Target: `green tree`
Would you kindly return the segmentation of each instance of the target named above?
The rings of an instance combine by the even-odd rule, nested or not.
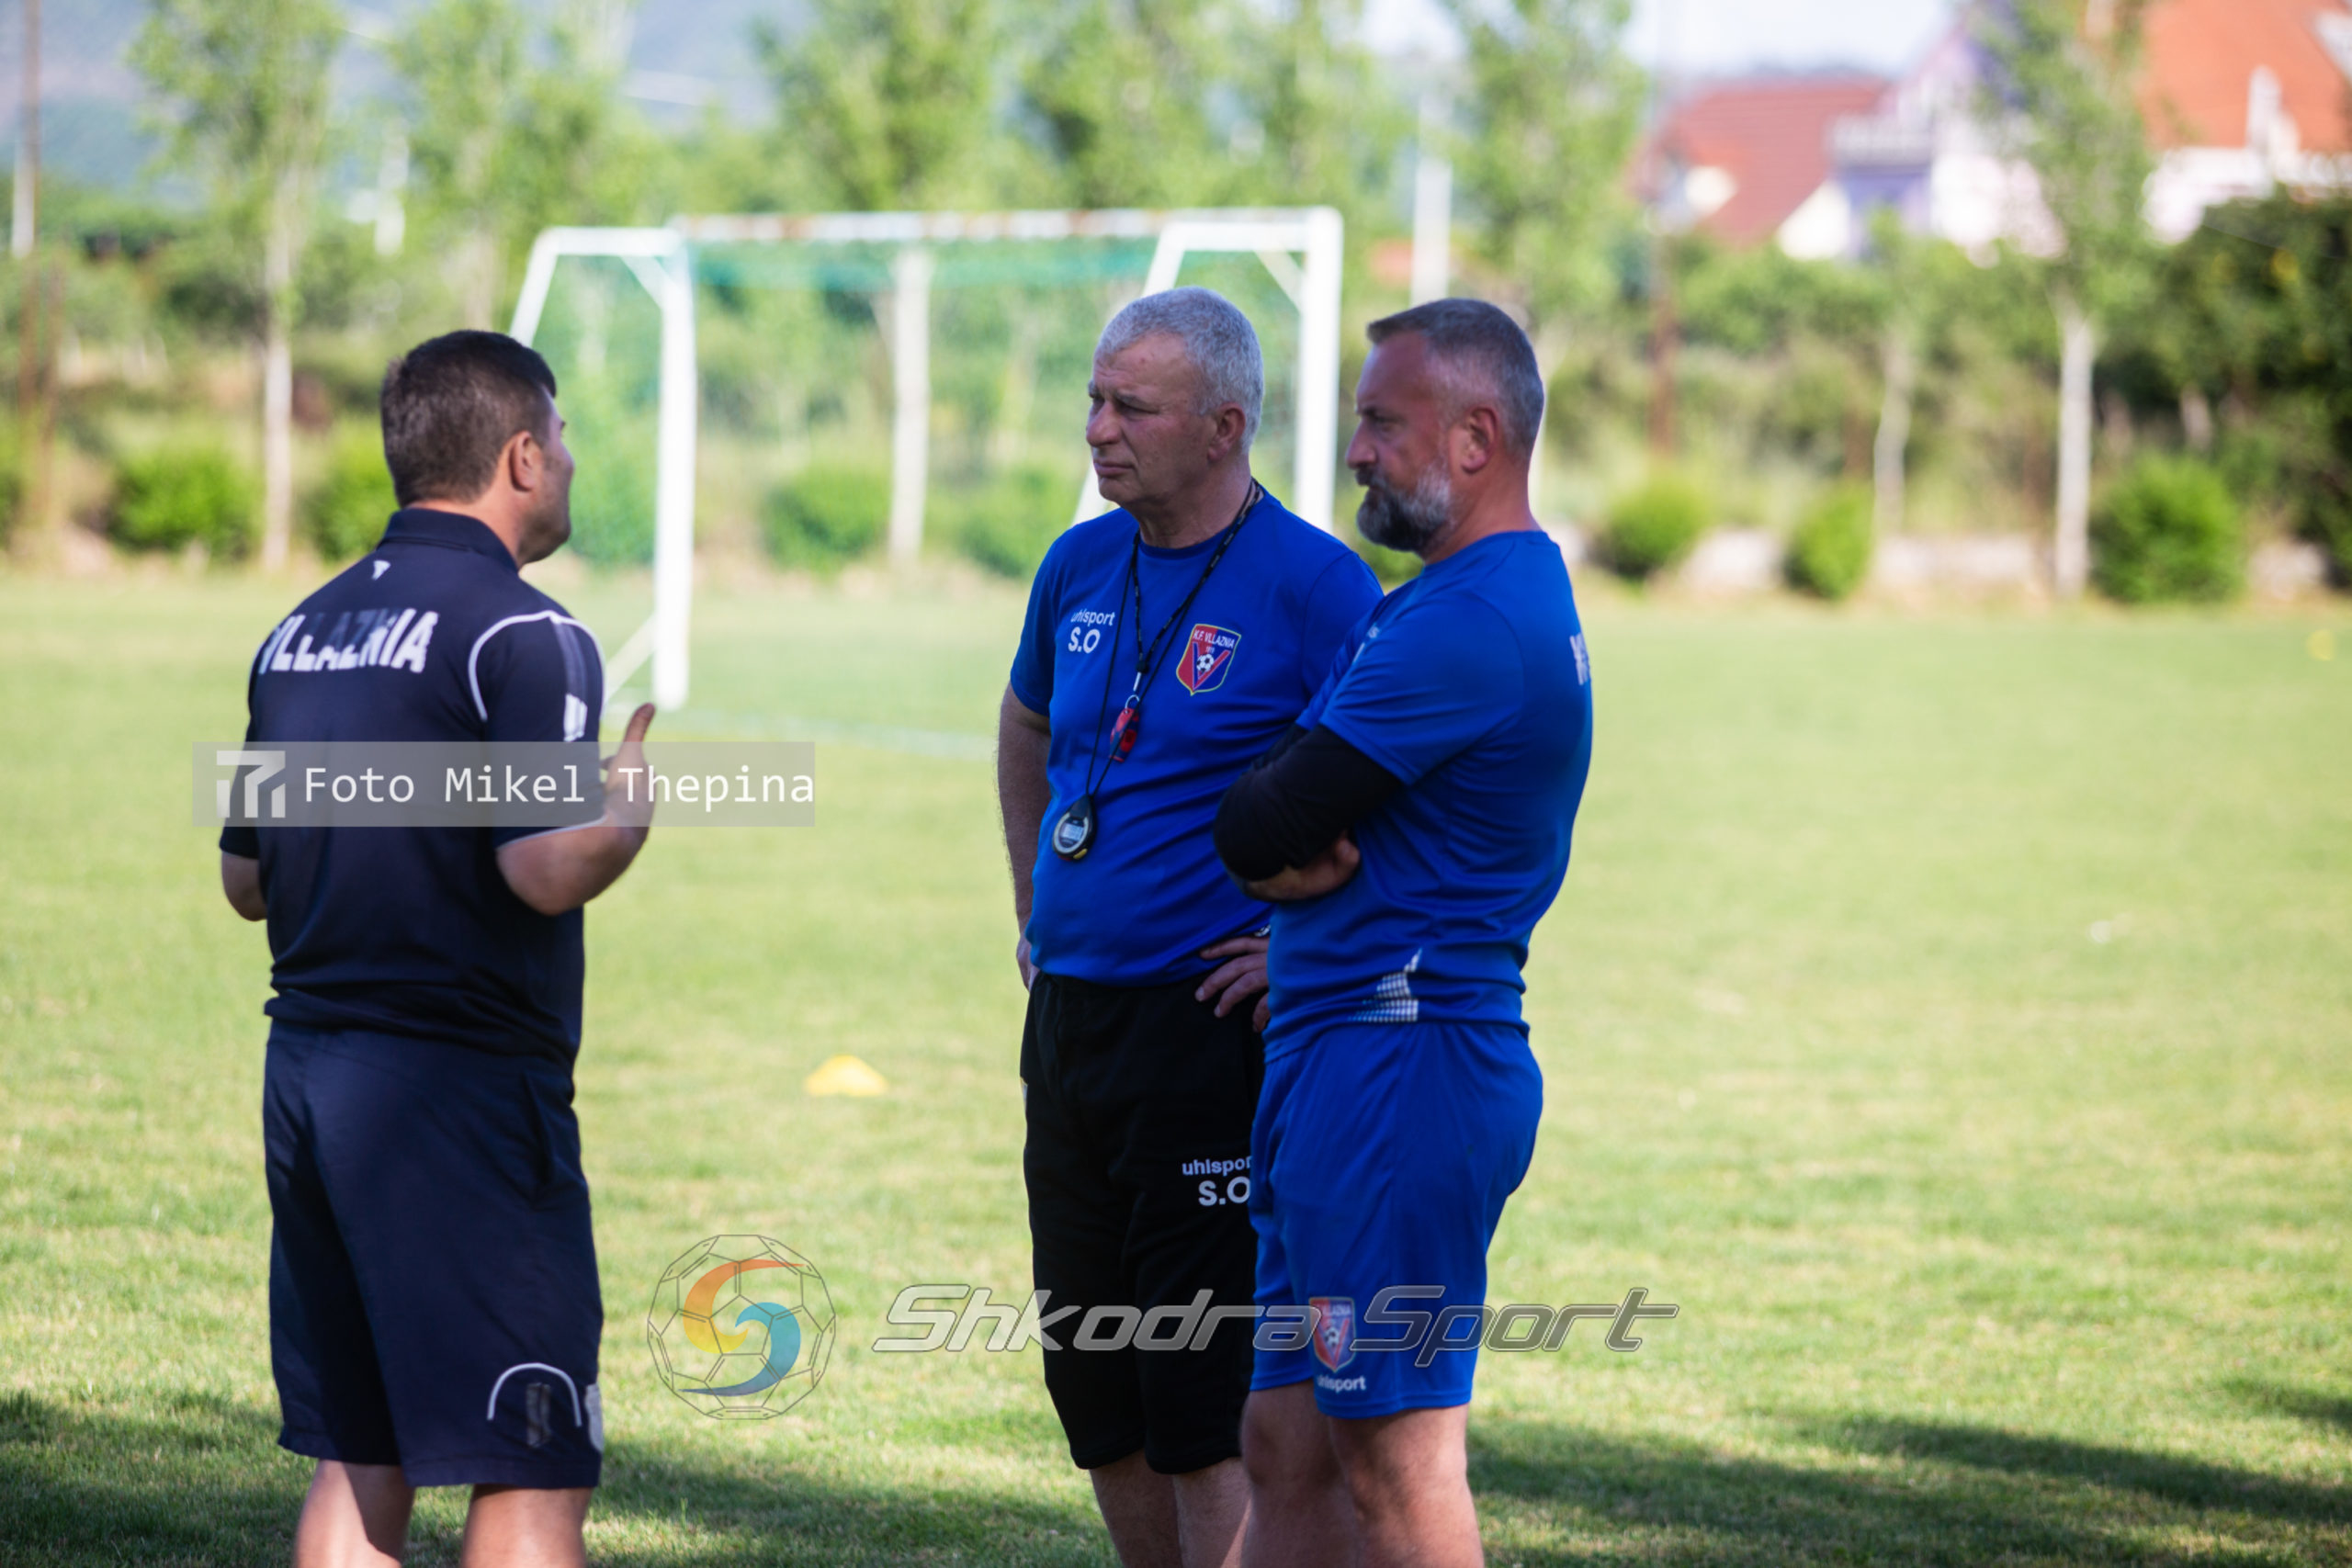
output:
[[[1940,323],[1934,320],[1942,302],[1936,297],[1932,243],[1908,234],[1891,209],[1882,209],[1873,221],[1867,258],[1880,386],[1880,400],[1871,451],[1871,526],[1880,534],[1902,531],[1906,512],[1907,462],[1923,344]]]
[[[422,219],[452,237],[458,255],[453,270],[463,319],[475,327],[495,326],[515,271],[537,232],[553,224],[646,221],[660,217],[662,143],[622,100],[610,7],[575,0],[562,8],[536,39],[516,0],[439,0],[415,15],[391,51],[410,101],[410,140]]]
[[[2053,548],[2053,586],[2063,597],[2079,596],[2087,579],[2093,372],[2102,330],[2144,296],[2154,254],[2141,206],[2152,163],[2132,88],[2141,39],[2140,0],[2011,0],[2007,6],[1984,7],[1983,38],[1996,65],[1982,101],[1998,140],[2032,169],[2052,230],[2038,266],[2058,321],[2061,350],[2058,476]]]
[[[628,107],[620,87],[626,62],[618,51],[612,17],[616,0],[571,0],[548,28],[518,91],[502,170],[505,206],[515,232],[524,243],[549,225],[650,222],[670,217],[670,144]]]
[[[1880,271],[1837,261],[1791,258],[1776,245],[1726,247],[1692,234],[1679,240],[1676,282],[1679,337],[1714,370],[1696,375],[1717,382],[1704,416],[1719,428],[1724,422],[1723,374],[1747,385],[1747,406],[1757,443],[1775,445],[1852,480],[1860,479],[1867,457],[1860,441],[1870,423],[1882,339],[1890,312],[1887,289]]]
[[[412,99],[409,137],[420,219],[452,232],[457,242],[456,275],[462,319],[471,328],[492,328],[504,277],[503,245],[507,238],[501,187],[524,53],[526,24],[512,0],[438,0],[415,16],[391,48],[391,58]]]
[[[1227,48],[1231,92],[1241,107],[1226,139],[1239,200],[1286,205],[1330,205],[1341,210],[1351,234],[1363,236],[1389,215],[1389,175],[1409,124],[1404,106],[1384,82],[1378,62],[1362,43],[1362,6],[1352,0],[1288,0],[1284,4],[1235,6]]]
[[[132,49],[133,64],[174,108],[172,155],[210,186],[218,214],[238,236],[257,274],[263,368],[264,472],[262,566],[275,571],[287,562],[293,513],[291,335],[299,305],[298,272],[310,227],[313,193],[328,132],[330,68],[341,41],[341,16],[333,0],[153,0],[149,17]]]
[[[1607,254],[1608,240],[1622,228],[1627,205],[1622,175],[1637,129],[1642,80],[1619,46],[1628,10],[1626,0],[1510,0],[1503,5],[1449,0],[1466,45],[1466,128],[1454,159],[1455,177],[1475,216],[1476,253],[1513,288],[1547,384],[1567,353],[1573,322],[1605,304],[1614,288]],[[1538,442],[1538,495],[1543,451]]]
[[[2352,580],[2352,197],[2317,198],[2284,192],[2267,198],[2233,203],[2208,212],[2204,224],[2166,255],[2160,283],[2161,309],[2141,312],[2134,321],[2141,347],[2179,395],[2184,409],[2222,404],[2221,430],[2206,433],[2222,468],[2239,490],[2261,500],[2283,503],[2303,536],[2331,550],[2339,575]],[[2192,419],[2183,417],[2193,446],[2199,445]]]
[[[1606,245],[1628,210],[1622,175],[1637,126],[1643,82],[1619,44],[1629,9],[1624,0],[1510,0],[1504,6],[1450,0],[1466,44],[1466,126],[1454,162],[1456,179],[1475,211],[1476,253],[1513,286],[1548,373],[1562,349],[1561,337],[1572,319],[1604,303],[1614,288]]]
[[[1231,163],[1215,139],[1206,106],[1220,79],[1217,64],[1225,59],[1216,9],[1196,0],[1146,5],[1116,0],[1070,0],[1041,15],[1045,39],[1024,63],[1021,77],[1021,104],[1038,129],[1046,198],[1079,208],[1202,205],[1222,199],[1232,181]]]
[[[777,96],[779,152],[790,158],[817,204],[849,211],[957,208],[989,198],[1001,168],[992,96],[1001,39],[996,11],[988,0],[813,0],[808,24],[790,39],[763,23],[753,37]]]

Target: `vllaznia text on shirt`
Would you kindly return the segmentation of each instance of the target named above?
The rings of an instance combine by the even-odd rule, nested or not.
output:
[[[287,617],[266,642],[256,662],[256,671],[303,672],[342,671],[378,666],[424,672],[427,650],[439,618],[436,612],[386,607],[343,612],[331,626],[305,633],[300,629],[307,616],[299,613]]]

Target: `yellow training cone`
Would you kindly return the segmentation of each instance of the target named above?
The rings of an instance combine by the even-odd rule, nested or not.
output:
[[[811,1096],[837,1095],[866,1097],[882,1095],[888,1092],[888,1083],[878,1072],[854,1055],[838,1055],[826,1061],[806,1078],[803,1088]]]

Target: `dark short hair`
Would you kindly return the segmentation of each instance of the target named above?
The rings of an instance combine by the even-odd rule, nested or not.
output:
[[[515,433],[545,434],[548,427],[547,400],[557,394],[556,378],[541,355],[510,336],[493,332],[466,329],[423,343],[390,363],[382,383],[380,403],[384,451],[397,500],[403,507],[426,499],[470,499],[487,489],[495,476],[499,456]]]
[[[1498,413],[1504,447],[1515,456],[1531,454],[1541,425],[1546,395],[1540,369],[1527,333],[1504,311],[1485,301],[1457,298],[1430,301],[1373,321],[1366,331],[1374,345],[1405,333],[1421,336],[1448,393],[1448,417],[1455,417],[1477,401],[1491,400]]]

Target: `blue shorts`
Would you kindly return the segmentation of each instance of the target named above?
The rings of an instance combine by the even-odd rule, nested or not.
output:
[[[300,1455],[353,1463],[401,1466],[411,1485],[500,1484],[537,1488],[594,1487],[600,1478],[604,1427],[595,1377],[603,1314],[569,1070],[560,1064],[410,1038],[278,1024],[271,1030],[264,1083],[264,1134],[273,1225],[270,1274],[271,1361],[282,1408],[281,1445]]]
[[[1358,1419],[1469,1403],[1483,1319],[1487,1250],[1507,1199],[1526,1174],[1542,1111],[1542,1077],[1522,1030],[1504,1023],[1339,1024],[1298,1039],[1294,1049],[1270,1059],[1253,1131],[1251,1217],[1260,1240],[1256,1303],[1270,1310],[1261,1326],[1251,1387],[1260,1391],[1312,1380],[1318,1409],[1329,1416]]]

